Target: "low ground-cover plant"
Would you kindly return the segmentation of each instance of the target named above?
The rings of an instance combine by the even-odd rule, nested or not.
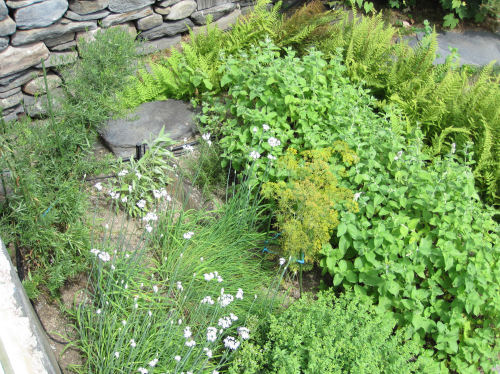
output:
[[[223,207],[215,212],[199,212],[179,210],[174,206],[175,195],[165,212],[148,212],[153,230],[145,230],[143,240],[131,247],[127,238],[118,242],[101,241],[91,250],[95,256],[87,302],[79,305],[73,313],[76,328],[80,336],[77,344],[87,358],[85,365],[77,370],[82,372],[109,373],[120,371],[141,372],[202,372],[215,373],[224,368],[242,342],[252,336],[255,318],[273,310],[273,294],[268,294],[268,287],[271,283],[270,273],[261,266],[261,260],[250,251],[262,242],[265,234],[256,231],[261,210],[249,198],[248,189],[243,189]],[[285,267],[281,265],[278,278],[282,276]]]
[[[295,302],[285,311],[276,315],[270,315],[268,320],[248,342],[244,342],[241,350],[236,356],[229,371],[231,373],[333,373],[434,373],[439,371],[438,365],[430,358],[430,354],[422,349],[419,343],[413,340],[406,340],[402,330],[392,333],[397,321],[376,310],[369,298],[357,296],[352,293],[348,293],[336,298],[332,291],[318,293],[315,297],[308,295]]]
[[[96,126],[113,111],[114,106],[100,106],[113,101],[111,97],[126,77],[135,48],[121,31],[110,30],[98,34],[95,42],[80,44],[81,59],[72,69],[72,74],[65,73],[65,87],[71,96],[64,98],[60,109],[49,108],[49,119],[33,123],[28,120],[6,124],[2,123],[0,127],[0,170],[10,172],[4,174],[4,181],[13,192],[0,205],[0,230],[3,240],[19,248],[24,259],[28,272],[25,284],[30,296],[34,299],[44,285],[55,295],[66,279],[82,270],[84,265],[89,241],[88,228],[85,218],[89,207],[83,185],[85,177],[104,169],[104,163],[97,162],[90,151],[91,145],[97,136],[88,128]]]

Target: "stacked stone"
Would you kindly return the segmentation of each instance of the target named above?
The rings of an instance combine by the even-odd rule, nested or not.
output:
[[[42,64],[48,71],[48,86],[56,95],[62,82],[54,68],[58,65],[72,63],[78,58],[77,46],[81,39],[90,40],[99,29],[120,27],[144,40],[138,51],[142,55],[171,47],[179,42],[182,34],[190,28],[196,30],[206,23],[206,16],[211,15],[214,21],[220,28],[225,29],[235,22],[241,12],[235,0],[68,0],[8,0],[0,0],[0,107],[6,120],[10,120],[25,112],[31,116],[43,115],[46,96],[44,80],[42,76]]]

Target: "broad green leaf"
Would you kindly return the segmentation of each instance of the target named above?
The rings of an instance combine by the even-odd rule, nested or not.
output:
[[[342,236],[346,233],[347,229],[347,225],[343,222],[340,222],[338,226],[337,227],[337,237],[341,237]]]

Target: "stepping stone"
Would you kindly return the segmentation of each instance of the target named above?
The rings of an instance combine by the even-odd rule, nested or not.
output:
[[[164,126],[164,133],[168,135],[173,141],[181,141],[185,138],[191,138],[196,134],[197,130],[195,123],[195,112],[192,106],[188,103],[182,101],[169,99],[169,100],[150,102],[142,104],[136,108],[134,112],[121,119],[111,119],[98,131],[105,143],[117,157],[131,157],[135,155],[135,148],[136,144],[141,144],[155,138]]]
[[[460,59],[460,65],[468,64],[475,65],[486,65],[495,59],[500,65],[500,35],[491,32],[480,30],[468,30],[464,32],[454,32],[450,31],[438,34],[437,38],[438,44],[437,53],[439,56],[433,63],[438,64],[444,63],[447,56],[451,54],[449,47],[457,48]],[[423,34],[418,34],[416,37],[412,37],[409,43],[412,47],[423,38]]]

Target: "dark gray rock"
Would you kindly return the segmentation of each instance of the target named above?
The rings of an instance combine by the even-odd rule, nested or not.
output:
[[[198,8],[196,9],[201,10],[215,7],[216,6],[232,2],[231,0],[197,0]]]
[[[106,8],[109,4],[109,0],[70,0],[69,7],[70,10],[81,15],[84,15],[100,11]]]
[[[70,10],[66,12],[65,17],[71,20],[78,21],[83,21],[96,20],[104,18],[110,14],[110,12],[106,10],[103,10],[88,14],[82,15],[81,15]]]
[[[152,29],[146,31],[139,35],[142,39],[149,40],[160,38],[164,36],[173,36],[180,33],[187,31],[188,27],[193,29],[194,25],[190,19],[185,19],[180,21],[170,22],[166,22],[159,26]]]
[[[143,31],[151,29],[160,25],[163,23],[163,17],[159,14],[155,14],[139,19],[136,24],[137,24],[137,29]]]
[[[233,11],[236,7],[236,3],[229,3],[225,4],[222,4],[215,7],[194,12],[190,17],[196,24],[201,25],[206,25],[206,18],[208,15],[212,15],[212,20],[215,21],[221,18],[225,15]]]
[[[77,45],[77,42],[75,41],[71,41],[69,42],[50,47],[50,51],[61,52],[61,51],[65,51],[74,50]]]
[[[17,120],[19,114],[24,113],[24,109],[22,105],[20,104],[16,106],[3,111],[3,120],[7,122],[10,121]],[[0,191],[0,196],[1,194],[4,191]]]
[[[67,0],[45,0],[45,1],[27,6],[19,9],[15,12],[14,17],[18,29],[30,29],[49,26],[61,18],[68,8],[68,4]]]
[[[146,17],[153,14],[151,7],[147,7],[142,9],[118,14],[111,14],[106,17],[102,20],[102,27],[106,28],[111,26]]]
[[[32,69],[28,69],[5,77],[0,79],[0,92],[7,91],[13,89],[13,88],[22,86],[25,83],[33,79],[41,74],[41,70]]]
[[[36,97],[27,95],[23,95],[24,105],[27,116],[28,115],[31,117],[44,117],[48,112],[48,100],[47,95],[44,95]],[[51,100],[52,108],[55,110],[61,107],[61,100],[64,96],[64,92],[61,88],[57,88],[50,91]]]
[[[55,38],[48,39],[44,41],[46,45],[46,46],[50,48],[55,46],[73,41],[75,38],[75,32],[71,33],[65,34],[59,37]]]
[[[66,34],[78,31],[93,30],[97,27],[96,22],[90,21],[84,22],[73,22],[66,24],[58,23],[45,28],[41,28],[28,30],[19,30],[11,37],[11,44],[15,46],[30,43],[35,41],[48,39],[51,38],[56,38]]]
[[[11,18],[7,16],[2,20],[0,20],[0,36],[7,36],[12,34],[15,33],[16,29],[16,24]]]
[[[167,20],[180,20],[190,16],[196,9],[197,3],[193,0],[184,0],[172,6],[169,13],[165,18]]]
[[[142,43],[137,49],[137,55],[145,55],[154,53],[158,51],[167,49],[177,44],[181,41],[181,36],[177,35],[172,37],[166,37],[145,42]]]
[[[21,92],[20,92],[15,93],[15,94],[5,98],[0,99],[0,108],[7,109],[13,107],[17,105],[22,101],[23,97],[23,96]]]
[[[182,0],[165,0],[156,4],[157,6],[162,7],[168,7],[173,5],[181,1]]]
[[[146,6],[153,4],[156,0],[126,0],[128,1],[120,0],[110,0],[108,7],[112,12],[119,13],[124,13],[143,8]]]
[[[0,37],[0,52],[4,50],[9,46],[9,42],[10,38],[8,37]]]
[[[16,94],[21,91],[21,89],[20,87],[16,87],[12,89],[7,91],[1,92],[0,90],[0,99],[3,99]]]
[[[24,93],[34,96],[35,95],[45,94],[46,92],[45,77],[41,76],[32,80],[24,85],[22,89]],[[62,82],[61,78],[57,75],[48,73],[46,76],[48,89],[51,90],[57,87],[61,86]]]
[[[127,115],[125,119],[109,120],[99,131],[100,135],[116,156],[123,157],[128,157],[135,154],[135,145],[139,143],[143,143],[157,136],[163,127],[166,135],[169,135],[171,139],[176,140],[191,137],[196,133],[195,118],[194,120],[195,113],[191,105],[182,101],[174,100],[159,101],[141,104],[133,113]]]
[[[75,62],[78,58],[78,52],[52,52],[47,59],[43,63],[46,69],[47,68],[59,66],[70,64]],[[38,68],[43,68],[41,63],[35,66]]]
[[[164,15],[168,15],[170,12],[171,8],[169,7],[164,8],[164,7],[155,6],[154,9],[154,10],[157,14]]]
[[[8,14],[8,9],[4,1],[5,0],[0,0],[0,20],[6,18]]]
[[[48,59],[49,51],[42,42],[39,42],[34,44],[18,47],[9,46],[6,50],[0,52],[0,77],[10,75],[24,70],[39,63],[42,60]]]
[[[17,9],[31,5],[37,3],[44,1],[45,0],[22,0],[18,1],[18,0],[15,1],[11,0],[12,1],[6,1],[7,6],[12,9]]]

